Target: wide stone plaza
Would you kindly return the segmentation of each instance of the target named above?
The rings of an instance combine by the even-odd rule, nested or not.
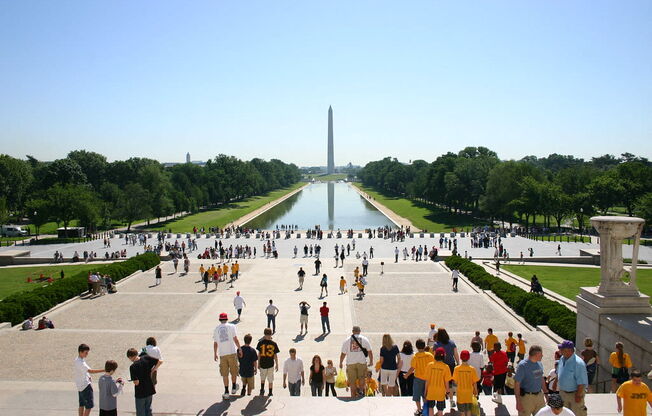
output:
[[[426,337],[430,323],[446,327],[459,350],[468,348],[474,330],[481,330],[483,337],[491,326],[502,341],[509,331],[522,334],[529,344],[543,345],[546,371],[551,369],[555,340],[512,316],[499,302],[462,280],[457,293],[452,292],[450,273],[442,263],[401,261],[397,264],[388,256],[393,245],[386,240],[358,240],[356,249],[364,250],[371,241],[377,253],[385,254],[371,260],[366,297],[361,301],[355,299],[354,290],[342,295],[338,294],[338,278],[343,274],[351,285],[353,279],[353,269],[361,263],[352,256],[348,257],[343,268],[334,268],[334,261],[326,257],[322,271],[329,275],[330,294],[322,300],[319,295],[319,278],[314,275],[314,257],[241,260],[241,276],[232,287],[224,282],[204,293],[198,271],[200,263],[207,265],[212,261],[192,259],[190,275],[174,274],[171,261],[162,263],[163,277],[161,286],[154,286],[154,270],[139,273],[119,283],[118,293],[91,299],[77,299],[48,314],[58,329],[43,331],[21,331],[15,328],[0,332],[0,351],[21,351],[0,357],[0,410],[5,414],[50,415],[69,414],[76,405],[76,396],[71,371],[78,343],[87,343],[92,347],[88,361],[92,368],[100,368],[108,358],[119,362],[117,375],[127,379],[129,362],[124,354],[129,347],[142,348],[148,336],[156,336],[163,353],[164,364],[161,369],[153,408],[156,414],[298,414],[303,409],[314,409],[315,403],[305,399],[289,398],[287,390],[282,389],[282,372],[278,372],[272,399],[251,396],[222,403],[222,382],[212,355],[212,332],[220,312],[227,312],[232,320],[235,316],[232,302],[236,291],[240,291],[247,304],[237,328],[240,339],[248,332],[259,339],[266,324],[264,309],[270,298],[280,308],[275,339],[281,348],[280,363],[287,358],[289,347],[295,347],[307,368],[313,355],[318,354],[325,360],[332,359],[337,365],[341,345],[353,325],[359,325],[371,341],[377,356],[383,333],[390,333],[397,344]],[[411,414],[414,405],[407,399],[366,398],[355,403],[335,402],[341,404],[328,409],[360,409],[365,414]],[[308,335],[299,336],[299,302],[304,300],[311,304]],[[318,310],[324,300],[330,307],[331,333],[322,335]],[[134,412],[133,387],[128,383],[118,403],[121,411]],[[297,270],[302,267],[308,272],[303,290],[298,290]],[[482,402],[486,413],[492,414],[496,405],[484,398]],[[279,246],[289,248],[296,240],[278,240]],[[304,386],[302,396],[309,396],[309,387]],[[321,244],[327,247],[334,240],[322,240]],[[347,396],[345,390],[338,390],[338,395]],[[382,275],[380,261],[385,263]]]

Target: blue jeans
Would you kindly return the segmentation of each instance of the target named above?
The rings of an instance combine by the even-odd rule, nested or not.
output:
[[[136,414],[138,416],[152,416],[152,408],[151,410],[152,399],[151,395],[144,398],[135,398],[135,402]]]
[[[330,332],[330,326],[329,317],[327,316],[321,316],[321,319],[322,329],[324,333],[326,332]]]
[[[267,327],[270,328],[275,332],[275,315],[273,315],[267,314]]]
[[[290,393],[290,396],[300,396],[301,383],[300,379],[298,382],[294,383],[288,383],[288,389]]]

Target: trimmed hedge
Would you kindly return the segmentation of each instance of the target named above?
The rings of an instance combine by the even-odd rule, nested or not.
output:
[[[472,282],[481,289],[490,290],[531,325],[547,325],[551,330],[564,339],[575,340],[576,336],[576,323],[577,315],[566,307],[550,299],[528,292],[489,273],[481,266],[459,256],[451,256],[444,261],[450,269],[456,268]]]
[[[81,294],[88,289],[88,272],[80,272],[60,280],[55,280],[52,284],[29,291],[21,292],[9,296],[0,303],[0,322],[11,322],[13,326],[22,322],[26,319],[40,314],[65,301]],[[111,276],[114,283],[137,271],[150,269],[160,263],[160,257],[154,253],[146,253],[131,258],[123,262],[117,262],[112,264],[98,265],[97,272]]]
[[[69,238],[65,238],[50,237],[50,238],[35,239],[35,238],[31,239],[29,245],[41,245],[58,244],[77,243],[90,241],[93,239],[87,237]]]

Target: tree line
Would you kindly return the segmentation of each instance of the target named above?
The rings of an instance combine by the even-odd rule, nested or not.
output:
[[[110,229],[115,221],[127,223],[129,229],[134,221],[165,217],[177,212],[196,212],[201,207],[210,207],[261,194],[296,183],[301,177],[298,167],[275,159],[268,161],[256,158],[248,161],[221,154],[201,165],[186,163],[166,167],[158,161],[146,158],[134,158],[110,162],[101,154],[84,150],[70,151],[67,157],[50,162],[43,162],[29,156],[24,160],[0,154],[0,224],[4,224],[11,218],[26,218],[38,228],[51,220],[67,228],[74,219],[89,230]]]
[[[587,161],[570,155],[552,154],[546,157],[527,156],[519,160],[500,160],[495,152],[485,147],[467,147],[457,153],[448,152],[432,162],[416,160],[406,164],[389,157],[366,164],[357,174],[363,184],[387,193],[430,202],[455,213],[467,213],[493,221],[498,220],[511,226],[517,221],[529,231],[535,216],[542,216],[544,227],[561,229],[565,221],[575,219],[581,227],[587,217],[598,214],[605,215],[617,208],[629,216],[638,215],[646,219],[648,224],[652,224],[652,165],[648,159],[627,153],[617,157],[607,154]]]

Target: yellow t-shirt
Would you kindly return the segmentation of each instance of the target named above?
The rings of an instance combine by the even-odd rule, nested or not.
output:
[[[354,271],[354,277],[357,277],[355,278],[359,277],[359,270],[357,267]]]
[[[236,270],[234,271],[239,272],[239,265],[240,264],[236,263],[232,266],[232,270]]]
[[[364,285],[360,279],[357,283],[357,287],[359,290],[363,290],[364,289]]]
[[[472,403],[473,387],[479,380],[477,373],[473,367],[467,364],[463,363],[455,367],[452,378],[457,385],[457,403]]]
[[[451,378],[450,369],[448,365],[441,361],[436,361],[428,364],[426,368],[426,381],[428,384],[428,388],[426,394],[426,400],[442,401],[446,400],[446,388]]]
[[[512,352],[512,350],[511,351],[510,347],[512,344],[517,344],[516,338],[510,337],[506,339],[505,340],[506,352]],[[516,345],[514,346],[514,350],[513,352],[516,352]]]
[[[489,351],[493,351],[494,349],[494,345],[497,341],[498,343],[498,338],[496,335],[492,334],[491,335],[487,335],[485,338],[486,349]]]
[[[620,363],[618,359],[617,352],[612,352],[610,355],[609,359],[609,363],[615,368],[619,368],[621,367]],[[625,367],[630,369],[633,365],[631,359],[628,353],[624,353],[624,359]]]
[[[210,275],[214,275],[216,270],[214,266],[211,266],[210,270],[209,268],[209,273]]]
[[[517,341],[518,345],[518,354],[525,354],[526,349],[525,348],[525,343],[523,339],[519,339],[521,340]]]
[[[344,288],[346,284],[346,280],[345,279],[341,279],[340,282],[340,288],[342,289]]]
[[[414,374],[415,377],[420,379],[425,380],[426,376],[426,368],[428,364],[434,362],[434,357],[431,353],[427,352],[417,352],[413,357],[411,361],[411,367],[415,369]]]
[[[228,270],[229,270],[228,266],[225,264],[222,269],[224,275],[228,274]]]
[[[621,385],[616,392],[617,396],[623,398],[623,416],[645,416],[647,411],[647,402],[652,399],[652,394],[646,384],[642,383],[637,386],[630,380]]]
[[[237,266],[235,264],[231,266],[231,273],[234,274],[235,274],[237,270]]]
[[[203,276],[205,272],[205,269],[202,265],[199,269],[199,271],[201,275],[202,276]]]
[[[378,385],[377,381],[373,378],[366,378],[367,389],[371,388],[374,392],[378,389]]]

